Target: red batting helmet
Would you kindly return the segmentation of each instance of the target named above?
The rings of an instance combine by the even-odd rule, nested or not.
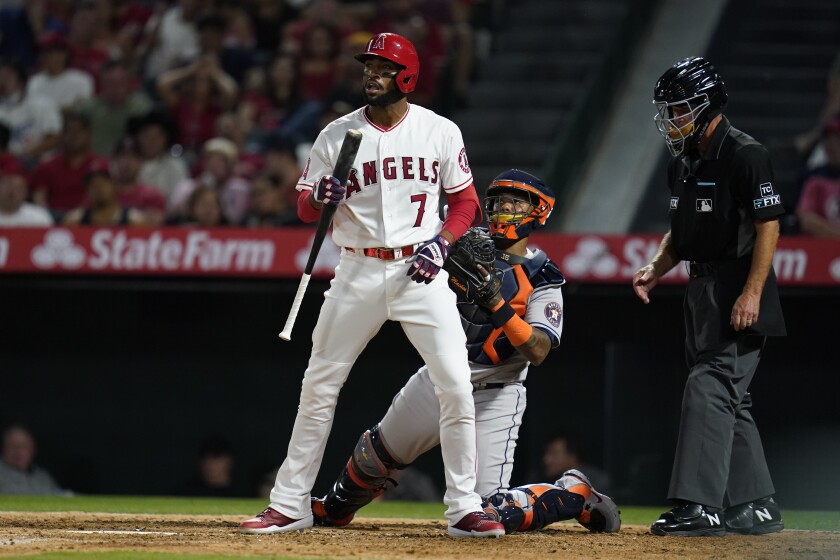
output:
[[[419,73],[419,59],[414,45],[406,38],[394,33],[382,33],[372,37],[368,43],[365,51],[355,56],[357,60],[363,62],[372,56],[384,58],[404,67],[396,76],[396,85],[402,93],[411,93],[415,88]]]

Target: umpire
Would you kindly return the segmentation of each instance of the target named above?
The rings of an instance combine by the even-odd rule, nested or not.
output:
[[[778,217],[785,212],[775,188],[767,150],[753,138],[734,128],[722,113],[727,101],[726,86],[713,66],[702,58],[694,57],[679,61],[663,74],[654,88],[655,122],[673,157],[668,166],[671,226],[652,261],[633,275],[634,293],[647,304],[650,292],[659,279],[683,260],[689,261],[689,281],[684,300],[687,362],[690,370],[683,397],[679,434],[668,497],[677,504],[651,525],[653,535],[722,535],[726,533],[763,534],[782,530],[783,524],[778,506],[773,499],[774,489],[755,422],[752,417],[749,389],[767,337],[786,335],[772,263],[779,232]]]

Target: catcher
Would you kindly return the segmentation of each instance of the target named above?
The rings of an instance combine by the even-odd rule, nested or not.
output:
[[[489,232],[473,227],[455,244],[444,266],[449,274],[450,286],[456,293],[471,366],[477,437],[477,492],[485,499],[486,511],[499,519],[507,519],[506,531],[538,529],[554,521],[575,518],[592,531],[617,531],[621,523],[613,500],[594,491],[585,476],[577,472],[574,485],[568,486],[572,470],[554,484],[522,491],[535,500],[525,504],[508,491],[518,434],[526,404],[525,380],[530,363],[541,365],[551,349],[559,345],[563,321],[563,302],[561,287],[566,281],[558,268],[542,251],[527,249],[528,234],[544,226],[553,208],[554,194],[539,178],[513,168],[497,176],[486,190],[485,207],[489,220]],[[412,376],[393,401],[382,421],[361,436],[345,468],[325,497],[312,499],[315,524],[333,526],[347,525],[358,510],[383,492],[394,469],[403,469],[423,453],[439,444],[439,401],[425,365]],[[535,522],[532,516],[537,498],[540,515]],[[520,510],[523,518],[530,516],[530,522],[518,522]]]

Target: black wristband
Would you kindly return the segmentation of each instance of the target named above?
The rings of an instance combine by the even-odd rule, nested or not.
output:
[[[494,328],[502,328],[516,313],[509,303],[504,302],[501,307],[490,315],[490,321]]]

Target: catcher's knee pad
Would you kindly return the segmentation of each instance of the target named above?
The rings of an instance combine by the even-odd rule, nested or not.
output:
[[[406,467],[392,457],[384,444],[379,425],[376,426],[362,434],[353,452],[350,462],[353,467],[354,474],[358,476],[362,485],[384,482],[392,469],[401,469]]]
[[[324,508],[331,518],[340,519],[351,515],[369,503],[384,491],[392,470],[405,468],[407,466],[396,461],[385,448],[378,425],[362,434],[346,466],[324,500]]]

